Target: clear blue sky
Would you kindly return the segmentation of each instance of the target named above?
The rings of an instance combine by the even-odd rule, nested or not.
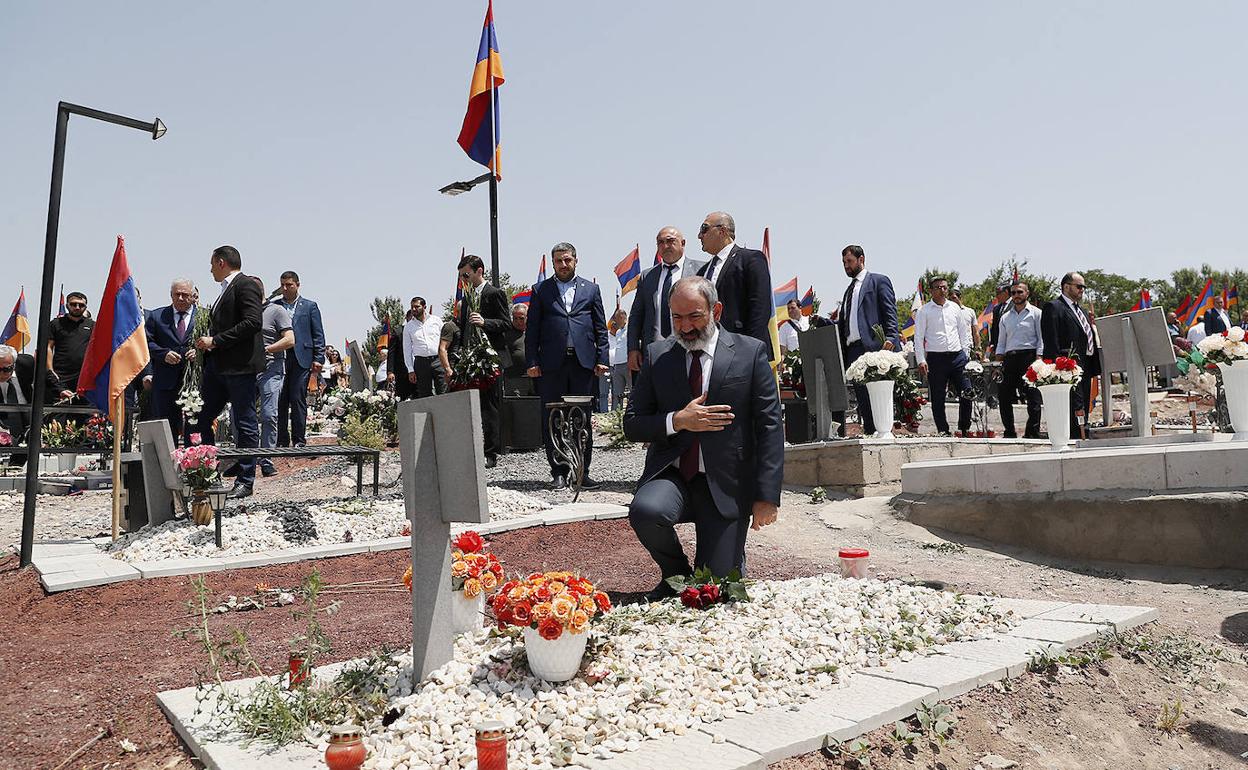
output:
[[[869,265],[907,293],[925,265],[940,264],[975,280],[1013,252],[1046,273],[1093,266],[1137,276],[1163,277],[1175,265],[1207,262],[1224,269],[1247,264],[1243,204],[1248,155],[1247,47],[1248,5],[1232,2],[958,3],[684,2],[640,0],[630,3],[498,0],[494,12],[508,83],[501,89],[504,180],[500,187],[502,265],[511,275],[532,281],[539,258],[555,241],[570,240],[580,251],[580,271],[614,293],[612,266],[640,241],[647,264],[659,226],[679,225],[697,254],[696,228],[707,211],[724,208],[737,218],[739,240],[756,247],[771,226],[775,285],[795,275],[830,300],[845,290],[838,250],[850,241],[865,245]],[[98,299],[116,234],[125,234],[130,262],[149,307],[167,304],[169,279],[186,274],[214,297],[207,265],[212,247],[232,243],[270,287],[284,268],[301,272],[305,294],[321,302],[331,342],[363,334],[372,296],[421,294],[438,303],[451,294],[460,246],[489,258],[485,188],[454,198],[436,194],[439,186],[481,173],[456,145],[484,11],[484,2],[51,3],[14,0],[0,25],[0,148],[0,241],[4,250],[3,313],[25,283],[33,316],[38,303],[55,104],[60,99],[146,119],[161,116],[170,130],[158,143],[133,130],[72,118],[56,281]]]

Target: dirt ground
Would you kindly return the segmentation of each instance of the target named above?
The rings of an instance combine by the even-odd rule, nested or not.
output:
[[[866,737],[871,768],[973,768],[991,753],[1030,768],[1225,768],[1248,765],[1239,755],[1248,751],[1248,609],[1245,605],[1248,574],[1070,563],[969,540],[952,541],[893,517],[884,498],[810,504],[808,495],[786,492],[779,523],[751,535],[747,561],[752,577],[777,579],[834,570],[838,546],[868,546],[878,576],[942,581],[961,591],[1018,597],[1155,606],[1162,620],[1143,629],[1151,639],[1176,637],[1181,648],[1197,643],[1222,650],[1226,659],[1199,686],[1183,675],[1181,663],[1145,664],[1117,655],[1094,665],[1023,676],[1001,689],[980,690],[951,702],[957,721],[951,740],[936,753],[924,742],[912,757],[896,749],[886,727]],[[51,769],[105,728],[111,732],[68,766],[74,768],[186,768],[196,766],[156,706],[155,692],[194,684],[201,653],[172,633],[190,623],[185,604],[192,595],[188,577],[123,583],[45,596],[31,570],[19,570],[12,556],[0,560],[0,719],[7,726],[0,738],[3,767]],[[653,586],[659,576],[623,520],[521,530],[490,538],[509,571],[558,566],[582,570],[624,601]],[[362,656],[384,644],[402,648],[410,638],[407,595],[402,591],[344,595],[343,610],[324,622],[333,643],[332,661]],[[208,574],[214,595],[251,593],[256,583],[294,587],[315,565],[330,584],[400,577],[406,554],[389,552]],[[287,607],[213,617],[213,631],[235,626],[245,629],[265,670],[280,670],[296,626]],[[776,764],[775,770],[856,767],[855,761],[815,753]],[[1163,706],[1179,700],[1184,712],[1171,733],[1156,727]],[[134,754],[120,749],[123,737],[138,746]]]

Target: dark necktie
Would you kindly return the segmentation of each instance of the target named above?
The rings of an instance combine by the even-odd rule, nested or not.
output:
[[[714,282],[715,274],[719,261],[719,256],[717,255],[713,257],[705,275],[708,281]]]
[[[851,323],[853,308],[853,291],[858,279],[854,276],[846,292],[842,304],[839,317],[844,319],[847,339],[852,330]]]
[[[1086,337],[1087,342],[1085,354],[1090,355],[1094,352],[1094,338],[1090,324],[1081,308],[1076,305],[1072,307],[1078,321]]]
[[[186,313],[179,311],[178,316],[177,337],[179,342],[185,342],[186,332]]]
[[[686,481],[690,481],[699,471],[700,443],[696,433],[693,433],[692,441],[680,458],[680,473]],[[702,366],[700,360],[702,355],[702,351],[691,351],[692,361],[689,371],[689,382],[692,399],[702,395]]]
[[[671,322],[669,304],[669,296],[675,264],[665,265],[665,272],[661,289],[659,310],[660,316],[660,333],[662,338],[665,339],[671,335]]]
[[[0,414],[0,427],[8,429],[12,426],[20,426],[20,415],[16,413],[5,412]],[[4,385],[6,391],[4,403],[10,405],[17,405],[18,403],[15,387],[12,380]],[[14,441],[17,441],[17,437],[14,437]]]

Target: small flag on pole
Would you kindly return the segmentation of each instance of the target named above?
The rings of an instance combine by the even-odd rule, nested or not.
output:
[[[0,337],[2,337],[5,344],[22,352],[31,339],[31,332],[29,324],[26,302],[24,294],[24,287],[22,287],[17,301]]]
[[[802,298],[800,302],[801,315],[805,317],[811,316],[814,312],[814,308],[815,294],[812,285]]]
[[[61,317],[67,314],[66,298],[65,296],[63,283],[60,290],[59,305],[57,315],[57,317]]]
[[[390,337],[392,331],[389,316],[383,319],[381,334],[379,335],[377,345],[378,349],[388,349],[389,345]]]
[[[639,244],[622,260],[615,266],[614,271],[620,284],[622,294],[626,294],[636,289],[640,276]]]
[[[110,419],[114,416],[119,396],[149,362],[149,353],[145,333],[144,318],[134,281],[128,268],[123,237],[119,235],[109,274],[101,299],[99,314],[89,340],[78,380],[77,392],[98,409],[108,412]]]

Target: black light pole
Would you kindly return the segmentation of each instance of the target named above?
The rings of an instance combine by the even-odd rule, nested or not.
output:
[[[35,365],[29,432],[27,443],[27,458],[20,554],[20,566],[25,567],[31,563],[33,549],[35,509],[38,481],[39,453],[41,449],[41,430],[46,394],[45,380],[42,375],[49,363],[47,351],[51,316],[65,149],[69,116],[74,114],[145,131],[155,140],[166,134],[166,126],[158,119],[148,122],[59,101],[57,113],[51,183],[46,234]]]
[[[478,177],[467,181],[455,182],[440,188],[439,192],[447,195],[454,196],[467,192],[483,182],[489,181],[490,225],[491,247],[491,282],[496,287],[500,287],[499,245],[498,236],[498,215],[497,180],[492,172],[488,172]]]

